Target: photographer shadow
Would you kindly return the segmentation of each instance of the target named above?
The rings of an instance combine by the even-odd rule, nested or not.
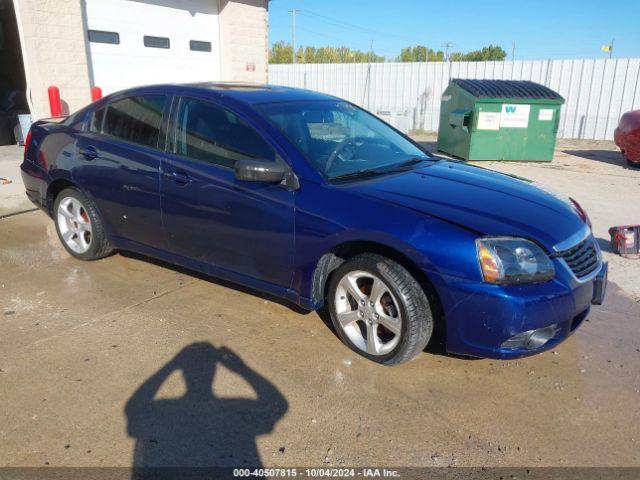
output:
[[[157,467],[258,467],[262,465],[256,444],[256,437],[270,432],[287,411],[288,403],[275,386],[244,363],[240,358],[227,348],[215,348],[211,343],[193,343],[185,348],[141,385],[128,401],[125,407],[128,434],[136,439],[133,462],[134,468],[133,478],[147,478],[146,472],[157,479]],[[257,398],[221,398],[214,395],[212,388],[216,370],[219,363],[243,378],[254,390]],[[178,398],[156,399],[159,389],[174,371],[181,371],[186,385],[186,393]]]

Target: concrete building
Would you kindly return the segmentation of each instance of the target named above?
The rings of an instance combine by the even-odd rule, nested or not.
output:
[[[265,83],[267,79],[268,31],[268,0],[0,0],[0,115],[8,117],[17,112],[30,111],[34,119],[50,116],[47,88],[53,85],[60,89],[63,113],[72,112],[90,102],[91,86],[99,86],[105,95],[130,86],[155,83],[222,80]],[[0,120],[0,130],[7,132],[8,119]]]

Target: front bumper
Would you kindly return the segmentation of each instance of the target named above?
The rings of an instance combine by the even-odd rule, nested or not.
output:
[[[441,297],[446,321],[446,349],[451,353],[487,358],[505,359],[529,356],[554,347],[570,336],[588,315],[592,304],[602,303],[606,289],[608,264],[602,263],[598,274],[586,282],[571,282],[567,277],[540,284],[513,286],[501,286],[478,282],[461,281],[452,279],[444,280],[443,288],[436,287],[439,292],[447,292]],[[502,347],[505,342],[519,333],[554,326],[555,333],[544,345],[534,349]]]

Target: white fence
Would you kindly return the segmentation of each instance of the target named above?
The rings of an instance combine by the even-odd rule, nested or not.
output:
[[[590,59],[488,62],[375,63],[371,64],[319,64],[269,65],[269,80],[271,84],[299,87],[335,95],[353,102],[375,113],[403,131],[414,130],[437,131],[441,97],[451,78],[498,79],[530,80],[547,86],[561,94],[565,99],[560,121],[558,134],[560,138],[612,139],[614,130],[621,115],[628,110],[640,109],[640,58],[627,59]]]

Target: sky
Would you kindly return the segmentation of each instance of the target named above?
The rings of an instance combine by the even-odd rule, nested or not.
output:
[[[395,59],[403,46],[422,44],[439,51],[446,42],[453,44],[450,51],[471,51],[490,44],[502,46],[510,57],[515,42],[515,60],[578,58],[602,58],[608,55],[601,50],[602,45],[614,42],[613,57],[640,57],[640,0],[521,0],[501,1],[444,0],[438,1],[422,0],[271,0],[269,4],[270,43],[281,41],[291,42],[292,35],[290,10],[294,7],[300,10],[296,17],[296,45],[332,46],[347,46],[353,49],[368,51],[371,44],[377,54]]]

